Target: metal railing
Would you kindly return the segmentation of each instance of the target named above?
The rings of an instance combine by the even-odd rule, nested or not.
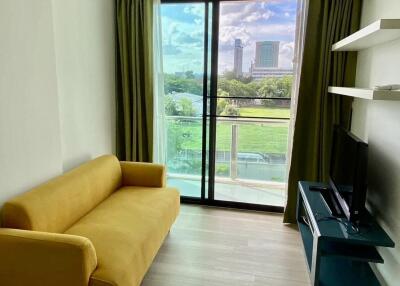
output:
[[[288,128],[290,119],[286,119],[270,117],[257,118],[251,117],[218,117],[218,123],[231,123],[229,150],[216,150],[216,177],[227,178],[233,181],[238,180],[284,182],[286,175],[286,152],[282,153],[277,153],[259,152],[256,150],[240,150],[239,142],[240,130],[243,125],[283,126]],[[178,166],[172,166],[173,172],[182,176],[194,176],[198,170],[194,166],[196,161],[201,162],[201,142],[198,142],[200,148],[196,149],[179,146],[180,150],[172,150],[175,152],[167,152],[174,154],[173,158],[167,158],[167,161],[172,165],[176,163]],[[185,124],[187,129],[194,128],[188,125],[196,122],[201,131],[202,116],[166,116],[167,124],[179,123],[183,127]],[[193,170],[188,170],[184,169],[180,172],[179,164],[183,165],[186,162],[190,163],[187,169],[193,168]],[[178,128],[184,133],[188,131],[183,128]],[[170,138],[171,144],[173,144],[175,138]],[[167,136],[177,136],[177,134],[170,134]],[[167,146],[172,149],[178,146]],[[254,139],[259,141],[259,138]]]

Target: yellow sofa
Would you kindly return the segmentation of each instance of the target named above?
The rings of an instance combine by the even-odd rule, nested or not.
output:
[[[0,286],[130,286],[139,285],[179,212],[180,200],[177,190],[165,187],[165,168],[161,165],[146,163],[120,162],[115,156],[106,155],[86,163],[71,171],[5,203],[2,211],[0,235]]]

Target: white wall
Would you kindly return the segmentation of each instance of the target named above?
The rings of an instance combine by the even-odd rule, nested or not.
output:
[[[84,161],[104,153],[114,153],[114,88],[115,84],[114,71],[114,1],[110,0],[42,0],[38,1],[24,0],[0,0],[0,207],[5,200],[69,169]]]
[[[383,265],[377,264],[377,269],[381,276],[383,284],[398,285],[400,278],[400,175],[400,102],[388,101],[374,102],[363,100],[354,100],[353,109],[352,132],[369,142],[369,179],[368,202],[370,208],[378,218],[380,222],[390,235],[397,245],[395,249],[379,249],[385,261]],[[372,87],[378,84],[400,83],[400,39],[359,52],[358,57],[356,86],[365,87]],[[362,27],[380,18],[400,18],[400,0],[365,0],[362,13]]]
[[[0,7],[0,205],[4,200],[33,186],[61,172],[61,154],[59,116],[53,30],[52,29],[51,0],[44,1],[0,0]]]
[[[55,44],[58,81],[58,92],[60,100],[61,130],[63,169],[67,170],[89,159],[105,153],[111,153],[114,148],[115,104],[114,100],[115,84],[115,45],[114,36],[115,24],[113,0],[53,0],[53,12],[55,35]]]

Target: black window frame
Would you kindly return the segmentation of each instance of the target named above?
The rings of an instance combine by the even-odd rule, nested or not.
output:
[[[287,118],[265,117],[241,116],[222,116],[216,114],[217,99],[226,97],[217,97],[218,71],[219,26],[220,6],[220,2],[233,2],[242,0],[161,0],[161,4],[186,4],[205,3],[204,40],[204,61],[203,84],[203,105],[202,138],[202,161],[201,196],[197,197],[181,196],[181,202],[211,206],[223,207],[248,210],[282,213],[284,212],[284,207],[280,206],[259,204],[220,200],[215,200],[215,171],[216,137],[216,125],[218,117],[239,118],[270,119],[287,120]],[[251,99],[272,99],[291,101],[291,98],[277,97],[251,97]],[[209,51],[211,55],[210,89],[208,91],[208,65]],[[209,25],[209,8],[211,3],[212,5],[212,19],[211,32]],[[207,155],[208,157],[208,192],[207,197],[205,188],[206,184],[207,162]],[[206,149],[207,143],[207,131],[209,135],[209,149],[208,154]],[[228,97],[231,99],[250,99],[249,97]],[[210,114],[207,113],[207,109],[208,99],[210,102]],[[211,50],[208,49],[209,45],[210,31],[211,33]],[[209,119],[209,130],[207,130],[207,122]]]

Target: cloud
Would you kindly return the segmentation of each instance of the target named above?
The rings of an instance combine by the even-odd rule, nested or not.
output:
[[[274,36],[288,37],[287,36],[293,37],[295,33],[295,29],[296,27],[294,23],[288,23],[286,24],[275,24],[257,25],[249,26],[248,28],[248,32],[253,35],[263,35],[264,37],[269,36],[269,37]]]
[[[276,16],[278,17],[277,12],[273,11],[270,4],[275,2],[272,0],[266,1],[257,1],[249,3],[237,2],[223,2],[221,5],[221,13],[219,34],[219,45],[220,51],[228,51],[233,50],[234,46],[233,44],[235,39],[238,38],[242,40],[244,47],[248,47],[254,45],[256,41],[271,40],[288,40],[293,37],[295,29],[295,25],[285,20],[285,23],[277,23],[277,21],[272,19]]]
[[[233,61],[234,41],[237,37],[243,41],[243,71],[247,72],[255,56],[255,45],[256,41],[275,40],[280,41],[279,67],[286,68],[292,67],[295,28],[296,0],[266,0],[268,1],[236,2],[221,2],[220,10],[219,47],[218,63],[220,72],[233,69]],[[169,6],[162,18],[163,31],[164,67],[167,72],[193,70],[197,73],[201,73],[204,48],[204,5],[192,4],[185,4],[173,9]]]
[[[198,25],[203,24],[204,23],[203,19],[199,18],[195,18],[197,19],[194,19],[194,22]]]
[[[184,9],[184,13],[199,17],[204,17],[204,6],[200,5],[193,4],[191,5],[187,5]]]
[[[168,44],[164,44],[162,48],[163,50],[163,55],[167,56],[170,55],[177,55],[181,53],[182,51],[174,45]]]
[[[249,32],[245,27],[226,26],[222,26],[220,27],[219,36],[219,50],[233,50],[234,48],[234,40],[237,39],[241,39],[244,46],[246,46],[250,45],[251,34]]]
[[[220,27],[219,36],[219,51],[233,51],[234,47],[234,39],[241,39],[244,47],[255,47],[255,42],[260,41],[271,40],[288,41],[293,40],[295,31],[295,24],[266,24],[254,25],[249,24],[238,27],[229,25]]]
[[[203,45],[203,38],[195,34],[197,33],[192,33],[192,34],[181,31],[178,33],[177,33],[173,40],[174,41],[174,45],[181,47],[202,47]]]
[[[279,67],[284,68],[291,68],[292,66],[294,41],[295,25],[290,17],[285,17],[283,13],[287,12],[286,7],[282,7],[283,0],[280,2],[269,0],[271,1],[258,1],[249,3],[237,2],[223,2],[221,6],[221,13],[219,35],[219,73],[233,69],[234,47],[234,39],[241,39],[243,44],[243,71],[247,72],[250,67],[251,62],[255,61],[255,50],[256,42],[270,40],[280,40]],[[272,4],[278,5],[276,8]]]
[[[291,42],[282,42],[280,43],[279,56],[279,66],[282,67],[287,68],[291,68],[293,67],[294,47],[294,43],[293,41]]]
[[[243,19],[244,22],[249,22],[247,23],[254,22],[260,20],[267,20],[274,15],[274,12],[268,10],[264,13],[260,11],[253,12],[249,15],[244,18]]]
[[[240,25],[244,23],[251,23],[256,22],[262,20],[268,20],[276,14],[271,10],[269,9],[267,3],[271,1],[257,1],[253,2],[244,4],[243,2],[229,2],[221,4],[221,17],[220,21],[221,25],[229,25],[236,26]]]
[[[201,73],[203,68],[202,66],[204,43],[204,26],[195,23],[196,18],[192,17],[188,20],[184,21],[178,20],[173,17],[175,15],[163,15],[162,18],[163,53],[164,63],[164,70],[168,73],[173,73],[177,71],[181,71],[192,70],[197,73]]]
[[[174,46],[181,51],[188,48],[203,47],[204,35],[203,26],[188,22],[189,23],[179,23],[172,19],[166,16],[162,17],[163,29],[163,41],[164,45]],[[168,50],[172,50],[169,47]]]

